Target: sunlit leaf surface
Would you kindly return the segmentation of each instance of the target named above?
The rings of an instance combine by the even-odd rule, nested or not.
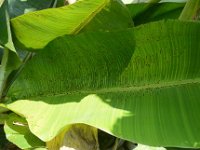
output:
[[[19,148],[24,149],[40,147],[45,147],[45,143],[43,142],[30,132],[28,125],[25,119],[24,119],[20,117],[15,114],[10,114],[8,119],[6,121],[4,128],[4,130],[6,134],[7,139],[11,142],[17,145]]]
[[[128,28],[133,26],[132,20],[126,7],[118,1],[114,0],[87,0],[83,1],[78,1],[77,3],[70,5],[58,8],[47,9],[26,14],[15,18],[11,20],[11,23],[17,40],[20,47],[24,47],[32,49],[40,49],[47,45],[50,41],[60,36],[68,34],[76,34],[84,30],[90,31],[93,30],[112,30]]]
[[[6,106],[17,113],[24,116],[28,121],[31,131],[42,140],[49,141],[65,128],[68,124],[81,123],[92,125],[118,137],[143,144],[155,146],[161,146],[200,147],[200,137],[199,133],[200,127],[200,102],[199,98],[200,94],[200,41],[200,24],[192,22],[166,21],[162,21],[144,25],[131,29],[114,32],[99,32],[85,33],[74,36],[63,36],[53,41],[32,59],[25,67],[11,88],[8,97],[14,101]]]

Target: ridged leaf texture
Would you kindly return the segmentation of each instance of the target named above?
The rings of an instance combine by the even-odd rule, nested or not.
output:
[[[46,46],[49,42],[58,37],[68,34],[76,34],[84,30],[111,30],[128,28],[133,26],[133,23],[127,8],[121,3],[117,0],[81,0],[74,4],[58,8],[54,8],[37,11],[20,16],[15,18],[11,20],[11,23],[18,47],[27,49],[28,48],[33,50],[42,48]]]
[[[190,147],[200,147],[200,137],[199,133],[200,127],[200,98],[200,66],[200,24],[193,22],[185,22],[170,20],[168,21],[161,21],[143,25],[130,29],[113,32],[100,32],[84,33],[72,36],[67,35],[56,39],[35,56],[26,66],[12,86],[7,98],[14,101],[7,104],[8,108],[19,114],[27,119],[31,131],[42,140],[49,141],[64,129],[68,125],[78,123],[84,123],[96,127],[116,136],[125,139],[135,142],[153,146]]]

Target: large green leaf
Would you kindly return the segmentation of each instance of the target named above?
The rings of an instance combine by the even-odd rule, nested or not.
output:
[[[132,20],[126,7],[122,4],[116,0],[83,0],[71,5],[70,5],[59,8],[48,9],[31,13],[26,14],[18,17],[11,20],[13,30],[17,39],[21,44],[27,48],[31,48],[38,49],[42,48],[52,40],[59,36],[67,34],[76,34],[86,26],[85,30],[109,30],[122,29],[130,27],[133,25]]]
[[[200,137],[199,133],[200,127],[200,102],[199,98],[200,94],[200,41],[200,24],[192,22],[168,21],[161,21],[140,26],[132,29],[115,32],[98,32],[81,34],[74,36],[64,36],[57,39],[50,43],[44,50],[39,52],[25,67],[21,74],[12,86],[8,95],[8,99],[17,100],[7,104],[8,108],[26,118],[33,133],[41,139],[48,142],[68,125],[76,123],[83,123],[91,125],[123,139],[154,146],[189,147],[200,147]]]
[[[45,143],[43,142],[30,132],[30,131],[27,124],[26,120],[20,117],[15,114],[10,114],[8,119],[6,121],[4,128],[4,130],[6,134],[7,139],[11,142],[15,144],[20,148],[23,149],[34,148],[41,147],[45,147]]]
[[[158,3],[151,7],[151,9],[146,9],[148,10],[144,11],[145,7],[148,4],[140,3],[138,4],[131,4],[127,5],[128,8],[130,12],[133,19],[135,25],[137,25],[145,23],[152,21],[155,21],[165,19],[177,19],[180,15],[182,11],[184,6],[185,6],[185,3]]]

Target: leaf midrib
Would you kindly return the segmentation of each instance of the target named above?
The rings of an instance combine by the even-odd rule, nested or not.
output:
[[[195,78],[197,79],[189,79],[177,81],[165,82],[160,81],[160,82],[152,84],[148,84],[139,86],[121,87],[104,88],[93,90],[85,90],[61,92],[62,93],[45,94],[45,93],[39,96],[32,96],[26,98],[35,98],[50,97],[55,97],[67,95],[80,94],[96,94],[109,93],[126,92],[131,92],[129,91],[138,92],[144,90],[144,91],[146,90],[161,89],[165,88],[174,87],[182,86],[194,84],[200,84],[200,78]],[[23,99],[27,99],[25,98],[23,98]]]
[[[72,32],[68,34],[76,34],[90,22],[90,20],[92,20],[94,16],[96,16],[107,4],[111,1],[109,0],[103,0],[103,2],[96,8],[95,6],[95,8],[87,17],[74,28],[74,30],[70,31]],[[30,15],[30,13],[34,14],[35,13],[43,11],[49,11],[49,9],[61,9],[59,8],[48,8],[48,9],[36,11],[37,12],[32,12],[18,16],[18,17],[11,19],[11,23],[12,22],[18,19],[18,18],[22,18],[23,16]],[[77,5],[77,3],[81,3],[84,1],[79,1],[73,4],[70,5]],[[62,6],[65,7],[67,8],[67,6]]]
[[[108,4],[110,0],[104,0],[104,2],[96,9],[90,14],[86,17],[86,19],[81,22],[81,23],[77,25],[71,33],[72,34],[76,34],[88,24],[94,17],[95,16]]]

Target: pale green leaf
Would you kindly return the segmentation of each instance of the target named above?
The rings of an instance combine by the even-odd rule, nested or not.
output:
[[[135,143],[140,143],[153,146],[190,147],[195,148],[200,147],[200,126],[199,122],[200,118],[200,91],[200,41],[200,24],[193,22],[167,21],[161,21],[140,26],[132,29],[115,32],[102,32],[86,33],[73,36],[65,36],[58,38],[50,43],[44,50],[39,52],[31,61],[27,63],[21,74],[12,86],[8,95],[8,99],[17,100],[7,104],[8,108],[26,118],[33,133],[41,139],[45,141],[49,141],[57,135],[68,125],[78,123],[84,123],[98,128],[123,139],[129,140]]]
[[[55,8],[29,13],[18,17],[11,20],[13,30],[17,39],[22,46],[28,48],[38,49],[42,48],[48,44],[52,40],[60,36],[68,34],[75,34],[82,30],[86,26],[85,30],[109,30],[122,29],[130,27],[133,25],[132,20],[126,7],[117,0],[81,0],[74,4],[66,6],[59,8]]]
[[[28,127],[26,120],[14,114],[10,114],[8,119],[7,119],[5,124],[4,126],[4,130],[6,134],[6,138],[11,142],[18,146],[19,148],[24,149],[32,148],[37,147],[45,147],[45,143],[43,142],[31,133]]]
[[[153,147],[145,145],[138,144],[138,146],[133,150],[167,150],[165,148],[161,147]]]
[[[0,7],[1,7],[4,1],[5,0],[0,0]]]

